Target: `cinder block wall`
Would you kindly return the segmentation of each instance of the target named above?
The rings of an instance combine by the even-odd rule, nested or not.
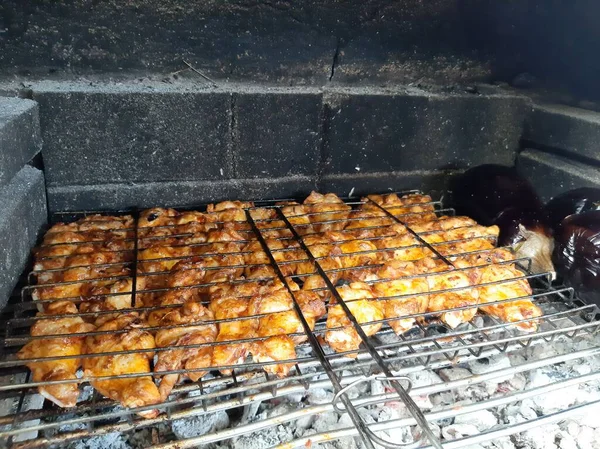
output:
[[[41,149],[41,139],[37,104],[31,100],[12,98],[0,98],[0,205],[0,250],[2,254],[0,258],[0,307],[4,306],[20,275],[26,267],[30,252],[47,220],[46,192],[43,172],[29,165]]]

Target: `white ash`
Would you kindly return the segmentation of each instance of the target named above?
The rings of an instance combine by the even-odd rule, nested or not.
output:
[[[229,427],[230,422],[229,417],[225,411],[217,411],[217,412],[205,414],[188,418],[175,420],[171,423],[171,427],[174,434],[178,439],[192,438]]]
[[[131,449],[131,446],[127,442],[125,436],[117,432],[114,432],[103,435],[90,438],[85,440],[73,442],[66,445],[66,449]]]

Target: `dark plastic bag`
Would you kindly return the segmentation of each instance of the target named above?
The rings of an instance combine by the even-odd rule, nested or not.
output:
[[[595,210],[600,210],[600,189],[594,188],[578,188],[558,195],[548,202],[545,207],[549,226],[553,229],[557,229],[563,219],[569,215],[582,213]]]
[[[553,257],[555,267],[567,286],[573,287],[580,298],[589,303],[595,303],[600,305],[600,211],[590,211],[585,213],[571,215],[564,219],[556,229],[555,238],[555,247]]]

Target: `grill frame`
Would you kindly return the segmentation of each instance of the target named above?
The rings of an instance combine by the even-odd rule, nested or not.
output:
[[[425,362],[416,363],[412,366],[417,366],[427,369],[431,364],[432,357],[437,354],[441,354],[449,361],[456,358],[461,350],[466,350],[473,358],[479,358],[483,356],[485,346],[494,347],[500,352],[507,352],[511,342],[518,346],[528,347],[537,339],[544,339],[547,335],[551,340],[563,332],[555,326],[555,332],[537,332],[528,336],[514,336],[504,340],[489,340],[486,344],[480,343],[470,344],[462,339],[466,334],[479,332],[476,330],[470,330],[466,332],[456,332],[456,335],[450,334],[444,334],[444,336],[432,337],[423,337],[422,341],[410,339],[399,338],[398,347],[406,346],[414,357],[408,357],[418,360],[422,357],[426,357]],[[556,312],[565,314],[572,313],[575,315],[577,312],[596,315],[600,312],[596,306],[590,305],[576,306],[572,289],[563,288],[555,289],[551,286],[548,275],[534,275],[529,272],[528,267],[521,267],[526,271],[522,278],[531,281],[536,282],[544,286],[546,292],[533,293],[535,298],[541,297],[549,295],[554,295],[569,305],[574,307],[571,312]],[[266,363],[251,363],[253,364],[235,365],[231,366],[234,370],[231,380],[234,388],[227,390],[241,396],[240,402],[242,402],[244,392],[253,390],[259,387],[271,388],[271,393],[264,392],[262,397],[269,394],[273,397],[280,397],[282,388],[279,384],[287,384],[297,379],[292,377],[282,380],[263,372],[266,380],[262,383],[258,384],[252,384],[245,387],[240,383],[244,381],[245,375],[236,378],[235,369],[255,367],[259,369]],[[21,416],[21,411],[27,391],[39,384],[30,383],[26,381],[20,384],[15,384],[8,386],[0,386],[0,393],[13,390],[20,391],[19,407],[12,423],[13,428],[17,421],[26,422],[32,419],[40,419],[52,416],[52,413],[26,413]],[[17,443],[12,446],[19,448],[39,447],[42,445],[68,441],[83,436],[90,436],[107,432],[111,429],[115,429],[114,425],[109,425],[102,428],[98,428],[92,427],[85,430],[85,435],[76,432],[69,436],[61,436],[61,438],[53,440],[34,440],[22,443]],[[317,356],[299,358],[289,361],[285,361],[271,362],[275,364],[286,363],[294,363],[299,377],[297,386],[293,387],[294,391],[299,391],[298,386],[307,390],[311,382],[307,378],[315,377],[314,373],[304,373],[298,364],[304,364],[309,367],[316,362],[322,364],[322,359],[320,363]],[[138,225],[139,211],[133,210],[135,223],[135,228],[134,248],[126,251],[133,251],[134,255],[131,276],[127,277],[133,277],[132,292],[122,294],[130,294],[134,300],[136,295],[143,291],[141,290],[137,291],[136,287],[137,283],[138,270],[139,240],[143,238],[138,236],[140,228]],[[21,289],[20,301],[15,305],[8,307],[4,314],[11,311],[11,307],[14,307],[15,321],[31,320],[31,318],[19,316],[26,312],[25,305],[36,305],[42,303],[38,300],[32,302],[28,296],[33,289],[40,288],[39,284],[34,286],[30,285]],[[165,415],[160,415],[159,418],[149,419],[141,419],[134,421],[133,414],[138,410],[158,408],[155,406],[149,406],[135,411],[125,410],[116,414],[119,416],[125,416],[132,429],[150,426],[154,423],[165,421]],[[352,363],[349,363],[347,358],[343,359],[344,353],[334,353],[332,354],[324,354],[326,361],[333,360],[337,363],[334,371],[343,371],[349,369]],[[2,323],[5,328],[5,337],[2,341],[2,350],[5,351],[7,347],[12,347],[16,345],[15,338],[10,336],[10,330],[12,321],[6,322],[5,319]],[[591,328],[598,329],[599,324],[593,320],[586,324],[577,325],[568,330],[573,332],[572,338],[575,338],[577,332]],[[436,350],[432,351],[428,354],[414,350],[413,345],[422,343],[426,343],[427,339],[431,341],[432,346],[437,346]],[[464,344],[451,350],[443,348],[440,344],[443,340],[456,337]],[[417,246],[424,246],[433,251],[436,256],[440,256],[448,264],[452,265],[447,259],[436,251],[434,247],[436,244],[429,244],[420,237],[420,234],[414,233],[415,236],[422,244]],[[265,202],[258,202],[256,206],[246,210],[247,216],[251,218],[250,210],[261,207],[273,207],[281,213],[281,209],[276,208],[273,203],[280,200],[273,200]],[[56,214],[55,219],[59,216],[70,215],[77,218],[87,214],[98,213],[94,211],[85,211],[81,212],[70,212],[66,214]],[[19,428],[12,431],[4,432],[0,430],[0,438],[3,436],[10,436],[27,431],[31,431],[31,426],[18,432]],[[446,212],[452,213],[452,209],[444,209],[440,201],[433,201],[437,213]],[[391,344],[385,345],[380,344],[372,348],[376,351],[383,350],[389,351],[395,347]],[[184,346],[169,346],[171,347],[159,348],[148,350],[154,352],[180,349]],[[271,250],[265,245],[263,249],[271,259],[271,263],[275,261],[273,253],[277,253],[277,250]],[[383,368],[376,361],[373,368],[373,361],[367,361],[360,362],[369,366],[371,371],[376,367],[380,370]],[[497,322],[495,325],[500,332],[505,331],[511,324]],[[418,314],[413,316],[424,316],[433,315],[456,309],[446,309],[446,310],[434,312],[426,312],[422,314]],[[159,309],[163,309],[169,306],[156,306],[152,308],[139,308],[131,307],[132,311]],[[178,394],[187,390],[194,391],[194,389],[186,385],[182,385],[174,394]],[[322,322],[320,328],[311,332],[312,336],[316,338],[316,333],[322,333],[326,331]],[[340,379],[340,386],[349,384],[353,380],[342,376]],[[181,414],[174,414],[169,411],[166,414],[167,420],[174,419],[173,416],[185,416],[185,413]],[[12,365],[5,360],[0,363],[0,373],[3,368],[10,368]],[[206,398],[200,398],[201,405],[205,413],[209,410],[205,402]],[[275,221],[284,218],[288,226],[292,226],[295,229],[299,225],[293,225],[283,216],[277,219],[262,221]],[[350,200],[346,198],[344,202],[353,206],[364,203]],[[174,373],[185,373],[191,370],[183,370],[162,372],[159,374]],[[63,381],[60,383],[82,383],[86,380],[78,379],[76,380]],[[191,208],[176,208],[179,210],[203,210],[203,206]],[[207,383],[201,380],[196,383],[199,389],[202,390],[207,387],[202,385]],[[82,406],[78,405],[76,414],[80,414],[89,405]],[[193,397],[188,401],[191,405],[191,411],[193,412],[193,404],[199,399]],[[513,301],[517,298],[512,298],[508,300],[492,302],[487,304],[494,304]],[[326,288],[322,289],[334,295],[338,292],[334,289]],[[359,358],[366,356],[365,349],[358,350]],[[6,421],[6,417],[0,416],[0,428]],[[288,263],[308,262],[310,258],[309,259],[290,261]],[[218,379],[213,382],[208,382],[208,388],[219,383]],[[253,228],[250,232],[256,232],[258,228],[252,219]],[[120,377],[135,377],[149,374],[146,373],[137,375],[118,376]],[[28,361],[17,361],[15,366],[21,366]],[[60,422],[57,424],[52,424],[47,428],[57,427],[65,422]],[[170,444],[157,446],[160,447],[175,447],[175,443]],[[35,271],[31,271],[28,275],[30,281],[35,274]],[[224,376],[220,382],[223,383],[228,383],[228,377]],[[416,193],[421,193],[417,191],[406,191],[399,194]],[[262,315],[255,315],[245,319],[257,319]],[[520,279],[515,278],[508,281],[496,281],[495,283],[509,282]],[[180,402],[174,401],[173,407],[176,407],[184,402]],[[97,357],[104,354],[100,353],[86,356],[93,357]],[[94,396],[92,407],[96,405],[98,399]],[[377,251],[389,251],[395,248],[385,248]],[[404,224],[393,215],[388,214],[401,224]],[[419,325],[421,331],[426,334],[425,330],[422,325]],[[89,312],[89,315],[98,315],[99,312]],[[465,270],[469,268],[461,268],[452,267],[457,270]],[[403,297],[410,296],[418,296],[419,294],[403,295]],[[112,403],[112,401],[100,401],[101,406],[106,402]],[[483,237],[474,237],[466,240],[480,239]],[[117,213],[127,214],[127,211],[117,211]],[[455,356],[450,357],[448,353],[455,352]],[[277,264],[276,272],[282,273]],[[331,223],[348,220],[332,220]],[[99,313],[115,313],[113,310]],[[361,266],[349,269],[360,269],[365,268]],[[384,297],[386,301],[395,297]],[[199,285],[194,286],[187,286],[183,288],[198,287]],[[386,318],[382,322],[388,322],[391,320]],[[191,345],[187,347],[199,347],[199,345]],[[450,242],[443,242],[438,245],[448,244]],[[216,343],[212,342],[210,346],[223,343]],[[319,216],[325,214],[324,212],[318,212]],[[184,325],[192,327],[195,323]],[[469,289],[474,287],[470,286],[461,289]],[[508,261],[504,263],[515,263],[515,261]],[[43,336],[44,340],[52,336]],[[238,340],[230,343],[237,343],[243,340]],[[388,375],[397,375],[390,371]],[[10,354],[3,354],[3,359]],[[170,235],[162,238],[169,238],[174,236]],[[347,256],[356,255],[349,252]],[[385,279],[376,281],[384,283]],[[361,328],[354,323],[357,330]],[[505,347],[496,346],[503,343]],[[101,416],[106,418],[109,414],[105,414]],[[314,261],[318,262],[319,258],[314,258]],[[259,337],[255,339],[263,339],[267,337]],[[527,262],[524,259],[517,262]],[[73,423],[77,422],[77,418],[71,422]],[[537,320],[542,321],[546,316]],[[80,312],[77,316],[84,316]],[[394,360],[386,358],[386,362],[392,360]],[[110,376],[109,378],[116,378],[117,376]],[[348,268],[343,268],[342,271],[348,270]],[[103,211],[103,213],[113,213],[111,212]],[[86,335],[92,335],[96,333],[84,334]],[[361,424],[355,423],[359,428]],[[7,343],[12,341],[12,344],[7,345]],[[490,330],[487,326],[484,330]],[[87,420],[79,420],[83,423]],[[406,228],[411,229],[409,224]],[[60,300],[69,299],[67,298],[61,298]],[[473,351],[475,348],[482,349]],[[477,286],[482,286],[486,284],[480,284]],[[141,352],[139,351],[128,351],[131,352]],[[567,330],[563,334],[568,334]],[[349,409],[353,409],[352,404]],[[232,433],[236,430],[232,428]],[[189,447],[184,445],[179,447]],[[488,251],[492,250],[483,250],[483,252]],[[444,292],[440,289],[439,293]],[[480,330],[484,336],[483,330]],[[247,399],[252,396],[246,396]],[[45,427],[43,427],[37,430],[41,430]],[[132,301],[132,305],[136,303]],[[495,319],[491,321],[499,321]],[[19,341],[23,341],[22,337]],[[338,362],[341,366],[337,366]],[[210,284],[203,284],[207,286]]]

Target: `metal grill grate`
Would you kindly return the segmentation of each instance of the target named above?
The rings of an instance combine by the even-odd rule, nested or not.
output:
[[[598,374],[585,375],[466,406],[459,410],[449,409],[423,413],[413,398],[540,367],[587,357],[600,352],[593,346],[473,378],[411,388],[405,376],[430,369],[438,369],[565,338],[594,335],[598,331],[597,307],[576,302],[571,289],[551,287],[548,275],[530,274],[527,260],[490,261],[480,266],[518,264],[523,272],[513,278],[477,284],[478,288],[525,280],[533,287],[532,295],[489,302],[486,306],[530,298],[545,314],[507,324],[487,314],[453,329],[438,321],[441,314],[477,308],[476,304],[402,315],[415,321],[410,331],[397,336],[390,326],[395,317],[358,323],[336,288],[340,279],[359,279],[371,286],[392,280],[367,276],[384,264],[377,256],[395,251],[419,250],[439,266],[434,274],[470,272],[474,267],[456,266],[456,258],[477,254],[484,257],[496,251],[492,244],[476,250],[452,251],[476,241],[496,241],[490,234],[445,240],[434,238],[448,232],[438,230],[414,231],[412,223],[432,211],[405,211],[406,207],[431,206],[438,216],[454,214],[438,201],[400,207],[383,207],[371,201],[343,201],[355,211],[361,208],[379,213],[374,225],[363,216],[340,216],[339,210],[295,214],[285,213],[285,206],[269,202],[243,209],[243,214],[232,221],[240,238],[207,241],[187,223],[146,227],[139,224],[139,213],[133,211],[129,227],[99,233],[90,241],[72,242],[87,231],[62,231],[70,241],[42,245],[36,261],[51,261],[44,267],[35,266],[28,276],[29,283],[9,303],[2,315],[3,334],[0,365],[0,441],[14,448],[45,447],[115,431],[126,432],[183,418],[241,406],[331,385],[339,394],[333,403],[314,406],[255,423],[239,425],[226,430],[157,447],[190,447],[220,441],[314,414],[341,409],[340,400],[351,417],[351,426],[291,442],[289,448],[358,434],[369,448],[374,443],[396,447],[402,444],[388,444],[382,431],[413,425],[414,443],[442,447],[427,423],[452,416],[493,407],[556,389],[598,381]],[[193,369],[161,370],[158,375],[212,371],[198,381],[176,385],[167,400],[157,405],[127,409],[93,391],[86,377],[70,380],[32,382],[25,363],[72,359],[68,356],[19,360],[15,353],[29,341],[46,340],[53,335],[30,336],[29,327],[43,318],[34,314],[40,308],[67,299],[78,305],[91,300],[83,295],[53,297],[56,288],[84,292],[100,303],[109,298],[131,302],[118,313],[137,312],[141,313],[180,308],[181,304],[159,305],[151,302],[169,292],[195,290],[280,280],[289,292],[303,329],[288,336],[306,338],[296,348],[296,357],[277,361],[258,361],[250,357],[238,363]],[[301,285],[311,276],[320,278],[323,285],[311,290],[337,302],[362,341],[360,349],[335,353],[324,342],[325,333],[341,328],[326,327],[326,316],[311,329],[290,285]],[[145,271],[154,263],[185,261],[197,256],[202,261],[249,256],[261,249],[265,257],[258,262],[201,267],[206,272],[256,270],[260,277],[214,282],[198,282],[175,287],[163,285],[169,270]],[[405,245],[336,253],[334,257],[347,262],[333,269],[325,263],[332,257],[315,255],[309,241],[327,225],[345,236],[343,242],[380,242],[395,225],[405,227],[413,242]],[[37,394],[37,387],[77,382],[84,391],[75,408],[63,410]],[[523,430],[549,420],[556,421],[581,410],[575,407],[557,414],[456,441],[444,443],[444,447],[459,447]],[[60,249],[69,245],[85,245],[98,244],[96,251],[112,255],[98,262],[62,267]],[[411,415],[369,424],[358,413],[361,408],[400,399]],[[376,381],[385,378],[393,391],[354,400],[344,392],[365,380]],[[224,343],[214,342],[87,354],[79,358],[215,347]],[[235,318],[144,328],[149,332],[247,320],[256,320],[269,315],[265,313]],[[100,276],[66,281],[60,277],[65,271],[99,269]],[[73,314],[87,321],[114,315],[116,310],[95,310]],[[145,249],[170,247],[170,256],[146,258]],[[77,335],[85,336],[120,335],[128,330],[91,331]],[[270,372],[275,365],[291,365],[286,377],[278,377]],[[362,328],[379,323],[384,326],[374,336],[367,336]],[[262,342],[268,337],[252,337],[226,342],[232,344]],[[148,373],[103,376],[103,380],[143,377]],[[434,291],[441,294],[473,290],[473,285]],[[423,296],[422,292],[374,299],[380,301]],[[225,220],[211,223],[215,231],[225,231],[232,225]],[[124,291],[93,290],[124,281]],[[72,213],[59,216],[60,222],[76,219],[87,213]],[[161,414],[143,419],[137,414],[157,408]],[[535,333],[518,329],[536,322]],[[251,251],[243,248],[250,244],[260,245]],[[376,255],[365,264],[364,256]],[[103,246],[109,234],[112,244]],[[227,376],[215,371],[229,369]],[[319,217],[317,228],[311,217]]]

